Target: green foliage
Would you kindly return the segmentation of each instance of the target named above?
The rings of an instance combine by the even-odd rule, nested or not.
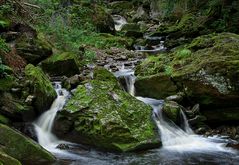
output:
[[[5,53],[9,51],[10,50],[5,41],[5,40],[0,37],[0,51],[5,52]],[[0,23],[1,23],[1,22],[0,21]]]
[[[4,16],[12,14],[14,11],[13,7],[13,3],[9,2],[5,2],[1,5],[0,10],[0,16]]]
[[[185,49],[182,49],[178,51],[177,52],[176,54],[177,58],[182,59],[186,58],[191,56],[191,50],[187,49],[183,48]]]
[[[96,57],[96,52],[95,51],[87,50],[84,55],[85,58],[91,60],[89,61],[93,61]]]
[[[6,73],[10,70],[11,70],[11,68],[3,64],[1,57],[0,58],[0,78],[5,77],[9,74]]]
[[[8,21],[4,20],[1,20],[0,18],[0,27],[4,28],[9,26],[10,23]]]
[[[165,74],[170,76],[170,74],[171,76],[173,72],[173,68],[171,66],[167,65],[166,67],[165,65]]]
[[[127,38],[123,38],[119,36],[114,36],[109,34],[97,33],[95,22],[92,16],[94,16],[96,11],[91,8],[95,6],[90,3],[79,1],[74,1],[76,4],[69,6],[65,5],[60,1],[50,1],[42,0],[38,1],[36,0],[31,2],[38,5],[43,9],[42,13],[37,20],[36,19],[37,23],[36,27],[38,31],[46,35],[56,49],[63,51],[63,52],[68,51],[78,52],[78,48],[82,45],[86,45],[92,47],[103,49],[111,47],[123,47],[131,45],[132,40]],[[86,52],[86,58],[89,58],[89,60],[93,60],[94,56],[91,52]]]

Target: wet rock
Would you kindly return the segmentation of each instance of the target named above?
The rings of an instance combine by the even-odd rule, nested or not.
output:
[[[65,52],[60,54],[55,54],[50,57],[47,59],[41,62],[41,66],[43,70],[47,73],[52,76],[72,76],[79,73],[79,67],[81,66],[80,61],[80,56],[77,55],[77,54],[69,52]]]
[[[136,95],[142,96],[144,97],[148,97],[160,99],[163,99],[169,96],[177,94],[178,90],[177,91],[177,87],[171,79],[170,76],[164,75],[152,75],[154,76],[141,77],[137,77],[135,84],[136,91]]]
[[[123,26],[121,31],[125,32],[125,36],[137,38],[143,37],[144,29],[141,29],[143,28],[139,25],[141,24],[132,23],[128,23]]]
[[[158,147],[160,143],[158,139],[155,126],[151,118],[151,108],[122,90],[115,76],[105,69],[99,68],[94,69],[94,79],[89,81],[87,84],[78,86],[72,97],[65,106],[63,110],[57,114],[55,130],[58,136],[75,142],[91,145],[104,149],[123,152],[137,150],[141,150]],[[86,87],[90,85],[90,88]]]
[[[59,144],[56,148],[63,150],[67,150],[70,149],[69,145],[67,144]]]
[[[191,125],[195,125],[201,122],[204,122],[208,119],[206,117],[201,115],[198,115],[193,118],[188,120],[189,124]]]
[[[36,114],[34,110],[31,106],[26,105],[22,100],[12,94],[12,93],[5,92],[0,94],[0,110],[1,114],[10,119],[13,121],[32,121],[36,116]]]
[[[35,141],[37,142],[38,141],[37,136],[34,125],[30,122],[14,122],[13,125],[14,129],[15,128],[28,137],[29,137]]]
[[[20,161],[25,164],[35,162],[47,163],[54,162],[55,160],[54,156],[50,153],[44,149],[38,144],[30,139],[26,137],[17,131],[5,125],[0,124],[0,145],[1,143],[0,150],[2,151],[14,158],[19,160]]]
[[[182,111],[181,106],[175,102],[173,101],[166,101],[163,106],[163,110],[162,108],[163,113],[167,116],[168,119],[172,120],[175,124],[180,125],[180,111]]]
[[[176,94],[179,91],[184,93],[184,98],[187,104],[194,105],[198,103],[200,104],[202,115],[206,116],[208,121],[212,123],[232,122],[236,122],[239,116],[238,112],[238,101],[239,97],[238,92],[238,63],[239,55],[238,57],[239,50],[238,46],[239,40],[239,36],[231,33],[221,33],[219,34],[213,34],[199,37],[195,39],[189,44],[184,47],[173,50],[173,52],[163,56],[154,57],[150,57],[144,61],[141,65],[136,68],[136,74],[138,78],[135,83],[136,91],[142,92],[143,96],[158,98],[161,98]],[[167,86],[163,84],[168,84]]]
[[[179,94],[166,97],[165,99],[166,101],[170,101],[181,102],[183,99],[183,93],[179,93]]]
[[[52,50],[50,44],[42,38],[30,38],[26,36],[21,36],[16,42],[16,48],[17,54],[24,58],[28,63],[37,64],[51,55],[52,55]]]
[[[126,15],[127,17],[129,12],[130,14],[130,10],[131,12],[133,8],[134,10],[134,6],[132,2],[130,1],[115,1],[110,3],[109,4],[110,12],[113,14],[119,14],[126,17]]]
[[[57,95],[49,79],[39,67],[34,67],[34,66],[30,64],[26,66],[25,71],[26,79],[28,79],[30,84],[29,83],[30,92],[29,94],[35,97],[35,99],[33,103],[34,108],[36,109],[37,113],[41,113],[48,109]]]
[[[143,21],[141,20],[146,20],[146,22],[149,18],[149,17],[146,11],[144,10],[143,6],[140,6],[137,10],[135,15],[134,15],[132,19],[134,22]]]
[[[21,165],[21,162],[14,158],[8,155],[2,151],[0,151],[0,164],[4,163],[2,164],[5,165]]]
[[[28,95],[25,101],[26,104],[31,105],[32,105],[33,101],[35,98],[33,95],[29,95],[29,97]]]

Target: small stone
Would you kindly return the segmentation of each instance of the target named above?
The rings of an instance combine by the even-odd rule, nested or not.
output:
[[[63,150],[71,149],[70,148],[68,144],[67,144],[59,144],[56,148]]]
[[[26,104],[31,105],[33,101],[33,99],[36,97],[32,95],[30,95],[26,98],[25,103],[28,103]]]

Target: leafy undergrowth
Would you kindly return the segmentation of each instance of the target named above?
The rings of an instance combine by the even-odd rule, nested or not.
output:
[[[72,51],[77,52],[81,46],[85,46],[94,47],[101,49],[106,49],[112,47],[129,47],[132,43],[132,39],[124,37],[114,35],[107,33],[99,33],[90,15],[96,9],[92,9],[89,7],[95,6],[90,3],[85,5],[81,3],[72,5],[72,4],[67,5],[62,3],[58,1],[52,1],[40,0],[42,1],[31,0],[31,3],[38,5],[42,10],[41,15],[38,12],[39,18],[37,18],[35,26],[38,31],[46,35],[47,39],[51,41],[51,42],[57,50],[64,51]],[[93,56],[86,53],[84,58],[92,58]],[[99,8],[103,8],[103,6],[99,6]]]

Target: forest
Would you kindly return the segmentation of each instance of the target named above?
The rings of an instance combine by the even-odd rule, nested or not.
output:
[[[76,165],[80,164],[93,165],[154,165],[158,164],[169,165],[213,164],[222,165],[229,164],[236,165],[239,161],[239,0],[90,0],[0,0],[0,165]]]

